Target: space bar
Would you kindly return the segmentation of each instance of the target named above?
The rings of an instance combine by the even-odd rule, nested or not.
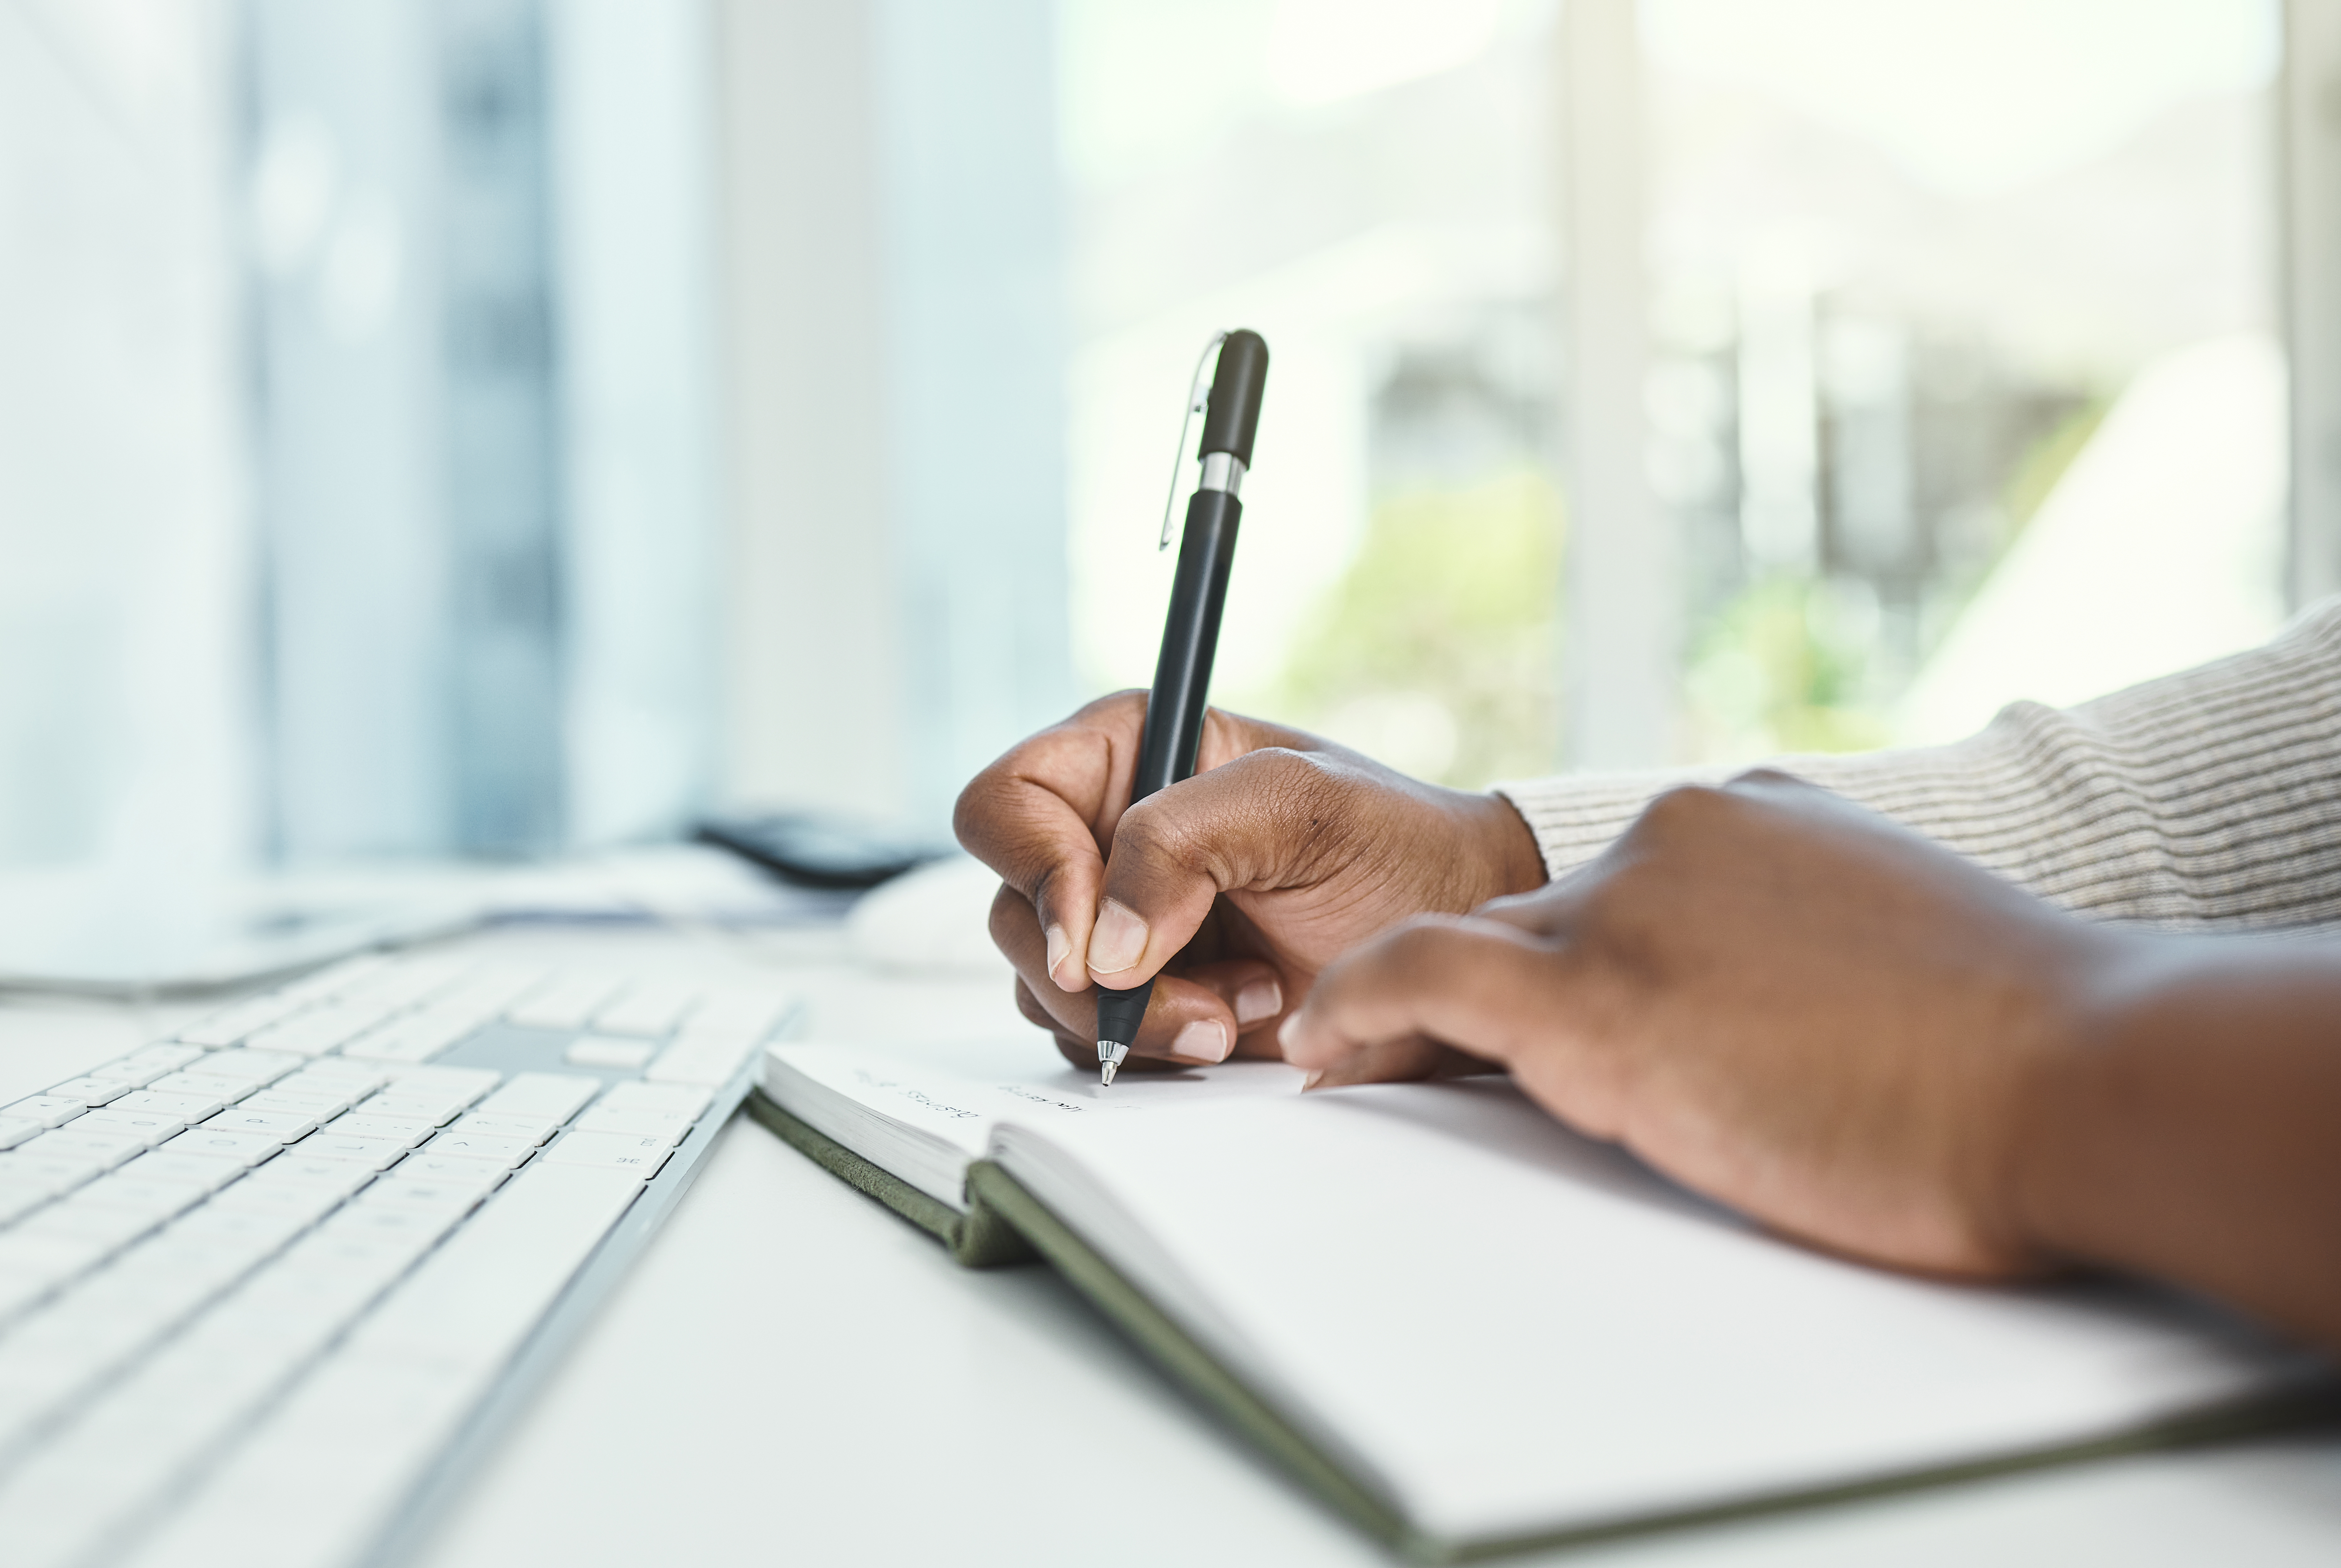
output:
[[[520,1344],[595,1246],[642,1190],[642,1182],[629,1172],[539,1164],[519,1174],[358,1326],[350,1342],[354,1350],[482,1367],[503,1360]]]

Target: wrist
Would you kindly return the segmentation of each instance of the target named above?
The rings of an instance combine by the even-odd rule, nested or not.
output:
[[[1533,891],[1549,881],[1541,847],[1526,818],[1508,798],[1492,791],[1461,795],[1461,804],[1476,849],[1475,859],[1486,868],[1489,891],[1473,904],[1493,898]]]
[[[2112,1173],[2106,1168],[2107,1119],[2116,1113],[2125,1046],[2155,1004],[2151,957],[2135,934],[2093,930],[2074,958],[2054,964],[2038,1029],[2019,1053],[1997,1207],[2007,1239],[2020,1253],[2042,1262],[2107,1261],[2091,1235],[2096,1227],[2090,1211]]]

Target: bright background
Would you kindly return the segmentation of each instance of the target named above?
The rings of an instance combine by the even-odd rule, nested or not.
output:
[[[1170,561],[1153,550],[1183,382],[1210,331],[1253,326],[1275,355],[1215,695],[1461,784],[1568,766],[1708,762],[1957,736],[2018,696],[2064,703],[2262,639],[2284,614],[2286,404],[2276,270],[2278,5],[2258,0],[1643,0],[1624,59],[1640,99],[1616,136],[1642,211],[1636,283],[1571,308],[1570,161],[1569,16],[1536,0],[0,0],[0,864],[211,871],[258,862],[539,854],[672,836],[707,808],[792,802],[936,824],[970,770],[1081,697],[1148,679]],[[1571,397],[1636,400],[1659,594],[1642,608],[1665,661],[1638,755],[1582,741],[1567,694],[1607,679],[1604,652],[1563,611],[1608,585],[1570,581]],[[1647,363],[1626,390],[1572,378],[1568,324],[1589,308],[1639,323]]]

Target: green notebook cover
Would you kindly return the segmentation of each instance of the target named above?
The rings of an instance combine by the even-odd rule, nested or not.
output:
[[[802,1122],[756,1087],[752,1089],[745,1103],[749,1115],[822,1166],[940,1240],[956,1261],[969,1267],[994,1267],[1035,1262],[1038,1257],[1019,1232],[980,1202],[964,1213],[911,1184]]]

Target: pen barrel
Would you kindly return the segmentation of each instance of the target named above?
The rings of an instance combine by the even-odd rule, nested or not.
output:
[[[1190,501],[1168,614],[1143,730],[1138,767],[1131,792],[1131,804],[1194,774],[1211,671],[1241,512],[1240,501],[1224,490],[1197,490]]]

